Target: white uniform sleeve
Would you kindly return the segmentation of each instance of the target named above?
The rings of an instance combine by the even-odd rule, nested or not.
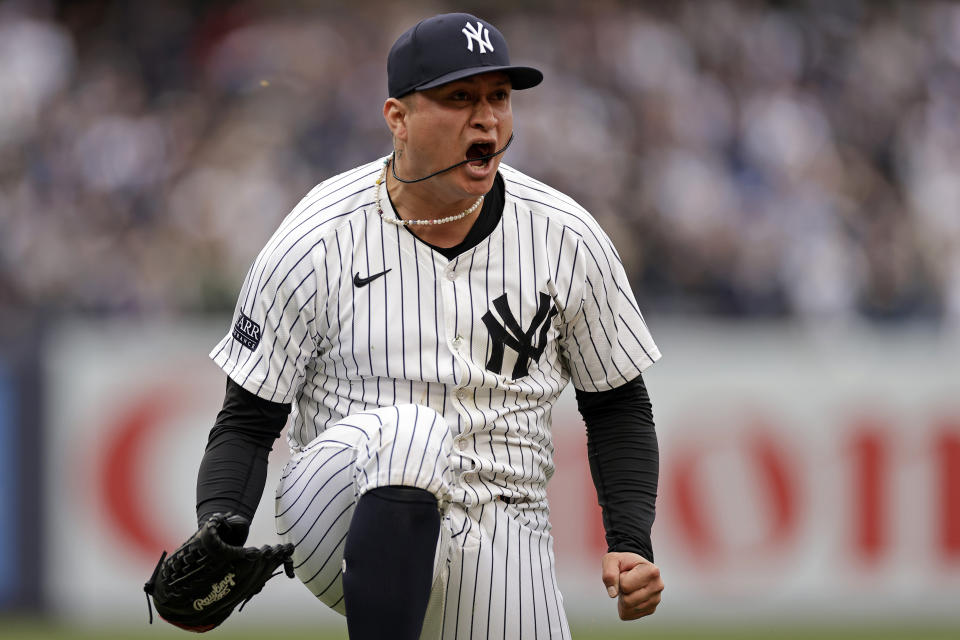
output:
[[[259,255],[247,275],[238,300],[230,331],[209,355],[230,378],[247,390],[268,401],[290,404],[303,381],[306,364],[314,354],[318,336],[315,325],[317,282],[312,254],[316,249],[308,237],[291,238],[282,226]]]
[[[577,307],[564,330],[561,340],[574,387],[587,392],[605,391],[629,382],[660,358],[660,353],[640,312],[620,259],[610,240],[596,225],[580,239],[573,275],[571,302],[577,301]]]

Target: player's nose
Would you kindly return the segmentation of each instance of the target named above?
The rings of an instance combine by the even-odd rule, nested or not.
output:
[[[486,131],[495,127],[499,121],[495,109],[489,100],[481,99],[476,101],[472,114],[471,121],[472,126]]]

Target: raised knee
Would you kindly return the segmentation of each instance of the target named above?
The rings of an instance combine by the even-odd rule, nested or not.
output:
[[[365,472],[366,490],[379,486],[399,485],[426,489],[443,501],[449,489],[449,459],[452,442],[448,425],[437,411],[422,405],[408,404],[382,408],[375,410],[380,422],[379,434],[369,440],[370,448],[361,464]]]
[[[432,408],[417,404],[406,404],[392,407],[396,413],[393,425],[396,438],[401,441],[410,441],[412,445],[422,449],[439,450],[445,455],[449,454],[451,442],[451,435],[449,427],[441,415]]]

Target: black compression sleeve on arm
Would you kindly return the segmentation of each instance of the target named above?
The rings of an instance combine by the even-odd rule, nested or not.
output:
[[[626,384],[608,391],[598,392],[576,391],[578,406],[586,424],[588,455],[592,475],[601,508],[609,551],[634,551],[653,563],[651,531],[654,520],[659,468],[659,453],[650,400],[642,376],[638,377]]]
[[[213,513],[237,512],[251,521],[264,489],[266,479],[269,454],[275,441],[282,433],[291,405],[266,401],[249,392],[228,378],[223,406],[210,433],[198,474],[196,514],[201,525]]]

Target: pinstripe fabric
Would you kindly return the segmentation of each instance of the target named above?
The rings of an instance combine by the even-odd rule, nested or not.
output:
[[[416,487],[431,491],[443,505],[449,499],[450,479],[449,459],[451,446],[449,430],[440,416],[429,408],[412,405],[401,405],[354,414],[333,425],[307,447],[292,456],[283,473],[276,491],[275,503],[277,532],[284,541],[295,544],[294,567],[296,574],[317,598],[340,613],[344,614],[342,579],[343,549],[356,501],[369,490],[382,486],[401,485]]]
[[[451,559],[445,585],[446,604],[442,621],[442,638],[487,638],[492,639],[571,638],[554,570],[553,542],[547,517],[546,505],[533,503],[506,504],[496,501],[468,507],[451,505],[447,523],[456,532],[447,551]]]
[[[483,242],[450,261],[415,238],[409,231],[380,221],[373,203],[376,178],[383,164],[381,159],[325,181],[312,190],[287,217],[252,265],[240,294],[234,321],[247,317],[260,326],[260,341],[252,350],[228,333],[210,355],[237,384],[266,399],[294,405],[287,439],[295,455],[347,416],[379,407],[410,403],[430,408],[443,418],[452,438],[450,496],[452,514],[461,507],[477,517],[472,528],[483,531],[482,522],[501,530],[491,540],[516,536],[511,550],[521,571],[534,567],[553,581],[552,543],[547,529],[546,483],[554,472],[549,412],[568,381],[584,391],[606,391],[630,380],[660,357],[637,305],[615,248],[593,218],[569,197],[501,163],[506,192],[501,224]],[[506,593],[509,585],[492,583],[498,555],[480,557],[473,569],[469,547],[459,547],[454,538],[451,566],[469,570],[474,582],[450,569],[459,580],[458,593],[471,593],[471,610]],[[565,629],[559,596],[543,597],[543,623],[532,634],[519,629],[502,637],[562,637],[541,629]],[[490,629],[450,611],[451,588],[448,584],[444,624],[448,636],[452,618],[460,629]],[[528,524],[520,524],[495,497],[502,495],[522,499]],[[366,277],[387,272],[364,286],[354,286],[354,276]],[[504,616],[502,602],[489,616]],[[540,605],[530,600],[529,612]]]

